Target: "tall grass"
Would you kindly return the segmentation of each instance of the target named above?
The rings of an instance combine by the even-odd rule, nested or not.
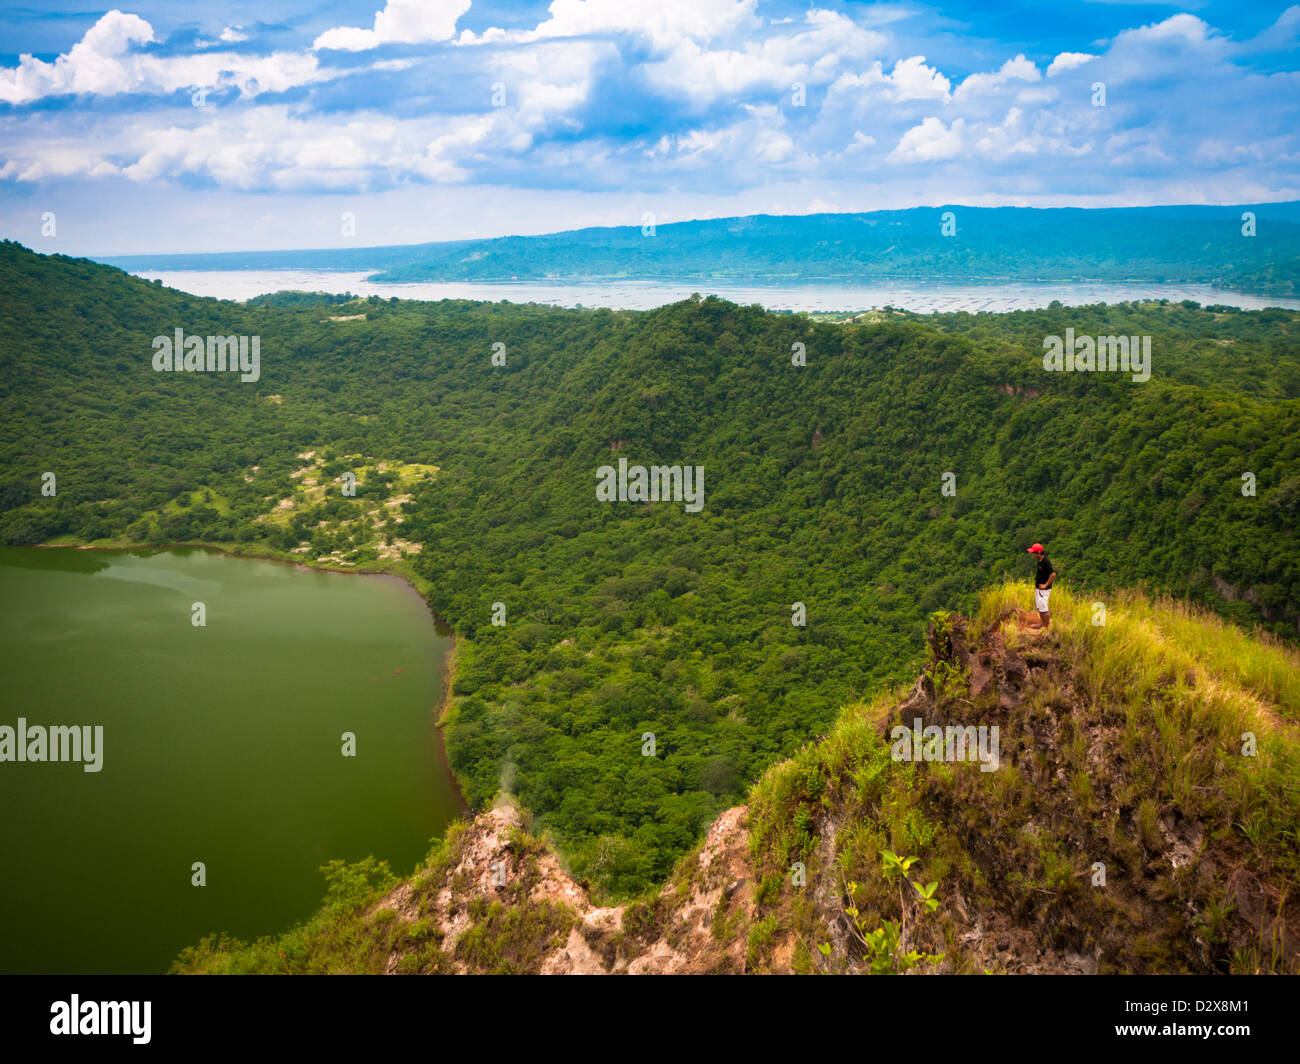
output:
[[[1108,674],[1119,675],[1134,667],[1151,677],[1172,670],[1224,689],[1252,704],[1267,718],[1274,714],[1291,723],[1300,723],[1300,650],[1261,630],[1247,632],[1204,609],[1168,598],[1151,599],[1134,591],[1111,592],[1102,597],[1076,598],[1066,587],[1057,587],[1052,594],[1052,630],[1068,643],[1103,651],[1098,662]],[[986,631],[1013,610],[1031,610],[1030,592],[1025,584],[1004,583],[982,592],[975,629]],[[1105,608],[1105,625],[1093,625],[1094,604],[1100,602]]]

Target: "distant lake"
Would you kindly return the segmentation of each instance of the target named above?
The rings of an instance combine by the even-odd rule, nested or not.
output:
[[[1035,283],[1015,282],[979,285],[930,284],[923,281],[858,285],[826,284],[738,285],[700,282],[682,284],[647,281],[476,283],[471,282],[379,284],[365,280],[371,273],[304,270],[141,271],[138,276],[196,295],[240,301],[280,290],[314,291],[420,300],[462,299],[639,310],[650,309],[687,298],[693,293],[714,294],[741,305],[759,304],[771,310],[814,311],[863,311],[890,305],[920,313],[967,311],[1001,312],[1045,307],[1055,300],[1070,305],[1161,299],[1228,305],[1253,310],[1272,306],[1300,310],[1300,299],[1255,296],[1206,286],[1147,283]]]
[[[165,972],[180,949],[221,930],[247,939],[284,930],[314,912],[326,888],[318,867],[333,859],[386,858],[398,874],[409,873],[457,813],[457,800],[432,719],[442,697],[448,636],[440,635],[424,602],[409,585],[393,577],[326,573],[195,549],[117,552],[0,547],[0,726],[102,725],[102,768],[87,773],[80,763],[0,763],[0,972],[89,973]],[[207,886],[191,886],[193,862],[205,863]],[[356,735],[356,757],[342,757],[343,732]],[[192,603],[206,606],[206,628],[191,624]]]

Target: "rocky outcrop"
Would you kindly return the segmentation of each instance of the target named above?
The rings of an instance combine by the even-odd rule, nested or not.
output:
[[[698,850],[682,862],[675,876],[652,902],[606,907],[593,904],[586,890],[563,869],[553,852],[523,831],[524,817],[513,804],[505,800],[457,833],[446,859],[390,892],[367,915],[371,922],[387,909],[410,927],[422,927],[435,944],[439,960],[432,970],[466,973],[494,970],[548,974],[666,974],[744,972],[744,935],[722,935],[719,930],[745,931],[753,915],[753,888],[746,861],[748,841],[744,806],[726,810],[712,826]],[[501,931],[512,936],[510,958],[501,950],[478,951],[465,948],[468,933],[490,921],[493,904],[517,917]],[[392,952],[385,969],[390,975],[404,971],[405,946]]]

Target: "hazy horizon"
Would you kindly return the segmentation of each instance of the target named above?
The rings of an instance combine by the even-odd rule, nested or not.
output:
[[[244,248],[183,252],[138,252],[127,254],[106,254],[84,253],[83,257],[111,264],[130,259],[156,260],[171,257],[190,257],[198,255],[225,255],[308,252],[346,250],[354,252],[421,246],[425,244],[456,243],[539,236],[555,236],[592,230],[638,228],[639,222],[604,226],[583,226],[571,229],[541,230],[537,232],[499,232],[454,240],[417,242],[412,244],[341,245],[337,243],[288,248]],[[714,216],[681,219],[673,222],[660,223],[659,228],[698,222],[738,220],[762,217],[784,218],[813,217],[823,215],[857,215],[877,213],[886,210],[906,210],[1017,207],[1033,210],[1069,209],[1090,210],[1107,210],[1116,208],[1103,206],[1083,207],[1071,204],[1051,205],[989,204],[950,203],[917,204],[896,208],[884,208],[862,211],[812,211],[771,214],[764,212],[742,215],[723,214]],[[1117,209],[1205,208],[1210,209],[1221,208],[1300,207],[1300,198],[1269,203],[1177,203],[1136,204]]]

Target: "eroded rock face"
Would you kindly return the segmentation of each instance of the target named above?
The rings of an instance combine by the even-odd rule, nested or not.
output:
[[[963,899],[959,883],[949,881],[943,916],[965,948],[970,968],[1025,973],[1091,973],[1099,971],[1225,972],[1225,944],[1240,955],[1270,943],[1283,971],[1300,965],[1300,922],[1280,916],[1286,883],[1241,866],[1251,856],[1235,839],[1227,806],[1204,805],[1188,816],[1185,801],[1160,785],[1169,766],[1158,757],[1141,758],[1162,742],[1155,713],[1180,714],[1173,670],[1139,700],[1143,706],[1132,718],[1120,699],[1097,698],[1094,684],[1056,640],[1038,636],[1011,646],[1000,622],[974,640],[966,620],[955,617],[942,631],[927,634],[933,662],[905,702],[884,716],[880,730],[916,717],[941,726],[974,722],[1000,725],[1003,763],[1013,771],[1020,797],[1013,799],[929,777],[916,792],[944,830],[953,831],[987,889]],[[1194,753],[1223,751],[1212,722],[1186,717],[1182,726],[1204,729]],[[936,663],[960,669],[962,680],[955,691],[938,690],[930,675]],[[1024,636],[1032,617],[1003,617]],[[1217,769],[1197,792],[1214,792]],[[1190,691],[1200,682],[1194,674],[1181,677]],[[1033,883],[1009,898],[1006,887]],[[1175,758],[1186,772],[1187,751]]]
[[[748,843],[744,806],[725,811],[711,827],[700,849],[651,905],[601,907],[593,904],[586,890],[564,870],[552,852],[523,834],[523,817],[512,804],[504,803],[478,816],[456,840],[454,854],[445,867],[418,874],[378,902],[369,916],[388,909],[413,926],[422,921],[437,938],[446,969],[460,974],[486,970],[459,948],[468,931],[484,921],[484,908],[494,902],[523,913],[547,907],[564,913],[563,925],[555,927],[509,969],[547,974],[673,974],[744,971],[744,934],[721,940],[714,929],[729,922],[735,932],[746,930],[753,913],[753,888],[746,859]],[[391,954],[385,969],[390,975],[403,970],[401,950]]]

